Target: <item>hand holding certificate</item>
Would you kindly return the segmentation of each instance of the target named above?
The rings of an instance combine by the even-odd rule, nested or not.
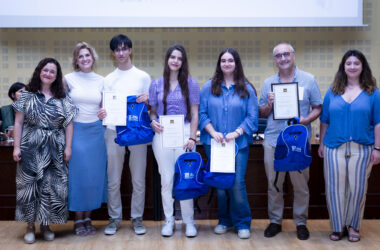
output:
[[[235,140],[232,140],[228,142],[223,141],[225,142],[219,143],[217,142],[213,139],[211,139],[211,153],[210,172],[231,173],[235,173]]]
[[[107,112],[107,116],[103,119],[103,125],[105,125],[126,126],[127,99],[126,96],[115,93],[117,92],[108,91],[104,91],[103,94],[103,102],[102,100],[103,107],[106,111]]]
[[[184,145],[184,115],[162,115],[164,116],[160,116],[160,123],[163,127],[163,132],[161,133],[162,139],[163,148],[182,148]]]
[[[273,115],[273,120],[285,120],[300,116],[299,109],[298,82],[294,82],[292,83],[272,83],[271,88],[272,86],[272,92],[274,92]]]

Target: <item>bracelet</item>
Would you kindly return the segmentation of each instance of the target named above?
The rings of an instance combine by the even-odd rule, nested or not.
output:
[[[195,142],[196,144],[196,139],[189,137],[189,140],[191,140]]]
[[[239,127],[234,131],[237,132],[239,136],[243,135],[243,133],[242,129]]]
[[[380,151],[380,147],[376,147],[375,145],[374,150]]]

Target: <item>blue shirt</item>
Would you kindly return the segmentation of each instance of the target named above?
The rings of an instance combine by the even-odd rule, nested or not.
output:
[[[312,74],[299,70],[296,66],[294,74],[293,82],[298,82],[299,94],[299,99],[300,115],[303,117],[307,117],[310,112],[312,106],[318,106],[322,104],[322,99],[319,87],[314,76]],[[278,135],[280,134],[281,130],[288,126],[287,124],[287,120],[273,120],[273,110],[267,118],[267,125],[266,129],[264,133],[265,140],[270,146],[276,147]],[[268,101],[268,93],[271,92],[271,83],[281,83],[279,73],[270,77],[265,80],[261,90],[261,94],[259,104],[259,106],[267,105]],[[311,135],[311,128],[310,124],[307,126],[309,138]]]
[[[372,94],[369,94],[363,90],[351,103],[347,103],[339,94],[335,95],[330,88],[328,90],[323,101],[323,110],[319,120],[322,122],[328,124],[325,136],[323,142],[327,147],[334,148],[351,141],[355,142],[362,145],[370,145],[374,144],[374,127],[380,123],[380,92],[377,88]]]
[[[258,124],[258,107],[256,93],[250,84],[246,82],[246,87],[249,93],[245,98],[241,98],[238,94],[234,93],[235,89],[235,85],[231,85],[229,89],[226,87],[225,83],[222,83],[222,93],[220,96],[216,96],[211,93],[211,80],[205,83],[201,91],[201,97],[199,111],[199,128],[201,132],[200,141],[205,144],[210,145],[212,136],[204,129],[207,124],[211,123],[215,130],[225,135],[236,130],[239,126],[244,130],[244,134],[238,137],[235,141],[240,149],[247,147],[249,142],[252,142],[253,137],[252,134],[257,130]]]

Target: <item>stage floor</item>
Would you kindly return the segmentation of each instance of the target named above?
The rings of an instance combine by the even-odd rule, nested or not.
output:
[[[143,249],[157,250],[160,249],[171,250],[180,250],[185,249],[194,250],[215,249],[219,250],[224,249],[238,249],[242,250],[255,249],[315,249],[319,250],[330,249],[380,249],[380,220],[364,220],[361,232],[361,241],[357,243],[349,243],[346,238],[338,242],[329,241],[330,228],[328,220],[309,220],[308,225],[311,235],[310,239],[305,241],[301,241],[296,238],[295,226],[292,220],[284,220],[283,225],[283,231],[274,238],[264,238],[263,233],[268,223],[268,220],[253,220],[251,228],[251,238],[247,240],[242,240],[238,238],[236,232],[232,230],[224,235],[217,235],[213,233],[213,228],[217,222],[216,220],[198,220],[196,223],[198,231],[198,236],[194,238],[187,238],[184,233],[185,227],[181,221],[176,221],[175,234],[169,238],[165,238],[160,235],[162,222],[150,221],[143,221],[147,229],[147,234],[140,236],[135,235],[132,229],[130,221],[123,221],[121,227],[115,235],[111,236],[104,236],[103,231],[108,221],[94,221],[93,224],[98,230],[95,235],[82,237],[73,235],[73,220],[64,225],[53,225],[52,229],[56,234],[56,239],[51,242],[47,242],[41,239],[37,228],[37,239],[34,244],[28,245],[23,242],[23,237],[25,230],[25,223],[10,221],[0,221],[0,249],[14,249],[18,250],[27,249],[36,249],[40,250],[51,249]]]

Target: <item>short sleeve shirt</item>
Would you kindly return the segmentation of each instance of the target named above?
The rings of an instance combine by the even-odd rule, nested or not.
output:
[[[300,112],[301,116],[306,117],[310,112],[312,106],[318,106],[322,104],[322,100],[320,90],[317,83],[315,77],[311,74],[300,70],[296,67],[294,75],[293,82],[298,82],[299,94],[299,102]],[[264,133],[265,139],[271,146],[275,147],[277,143],[277,138],[282,129],[287,126],[287,120],[273,120],[273,112],[271,112],[267,118],[267,125],[266,129]],[[270,77],[265,80],[261,90],[261,94],[259,102],[259,106],[266,105],[268,100],[268,93],[271,92],[271,83],[281,83],[279,73],[276,74]],[[309,123],[308,128],[308,132],[310,138],[311,135],[311,127]]]

